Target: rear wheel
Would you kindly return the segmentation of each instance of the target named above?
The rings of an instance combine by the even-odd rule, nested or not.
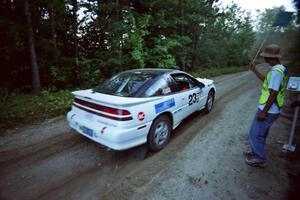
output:
[[[208,113],[212,110],[214,102],[214,92],[212,91],[210,91],[208,95],[204,111],[206,113]]]
[[[164,148],[168,143],[170,137],[171,127],[171,122],[169,118],[165,115],[162,115],[157,118],[154,121],[150,129],[148,136],[148,143],[150,150],[154,151],[158,151]]]

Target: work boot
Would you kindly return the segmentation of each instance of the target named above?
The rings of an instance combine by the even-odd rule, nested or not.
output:
[[[255,156],[255,153],[252,152],[252,150],[246,150],[242,152],[244,153],[243,154],[245,157],[250,156]]]
[[[246,156],[245,161],[247,164],[253,167],[266,167],[266,163],[265,161],[258,158],[254,156]]]

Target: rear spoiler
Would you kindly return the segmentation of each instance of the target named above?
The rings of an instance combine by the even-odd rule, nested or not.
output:
[[[142,98],[128,97],[124,97],[111,95],[94,92],[90,89],[89,90],[85,90],[75,91],[71,93],[76,97],[80,97],[78,98],[89,101],[95,103],[105,105],[116,107],[124,107],[136,105],[149,102],[159,100],[157,99],[162,99],[162,97],[152,97]]]

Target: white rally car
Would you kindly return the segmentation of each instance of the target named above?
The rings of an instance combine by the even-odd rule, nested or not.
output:
[[[136,69],[123,72],[105,81],[94,89],[82,90],[73,92],[74,98],[72,109],[67,115],[68,122],[73,129],[92,140],[115,150],[125,150],[142,144],[147,143],[152,151],[156,151],[165,147],[168,143],[171,131],[177,127],[181,122],[185,118],[194,112],[203,109],[208,113],[212,109],[215,98],[215,94],[216,90],[212,80],[206,79],[194,78],[190,75],[179,70],[169,69],[143,68],[145,69]]]

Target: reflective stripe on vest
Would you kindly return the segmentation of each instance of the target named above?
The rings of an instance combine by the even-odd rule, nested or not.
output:
[[[261,94],[259,98],[259,104],[263,105],[264,103],[265,105],[270,95],[270,92],[268,87],[270,79],[271,71],[278,71],[283,76],[283,80],[281,84],[280,88],[277,94],[276,101],[277,105],[280,107],[282,107],[284,103],[284,91],[286,87],[287,82],[287,78],[284,72],[281,68],[276,67],[269,70],[268,71],[262,87]]]

